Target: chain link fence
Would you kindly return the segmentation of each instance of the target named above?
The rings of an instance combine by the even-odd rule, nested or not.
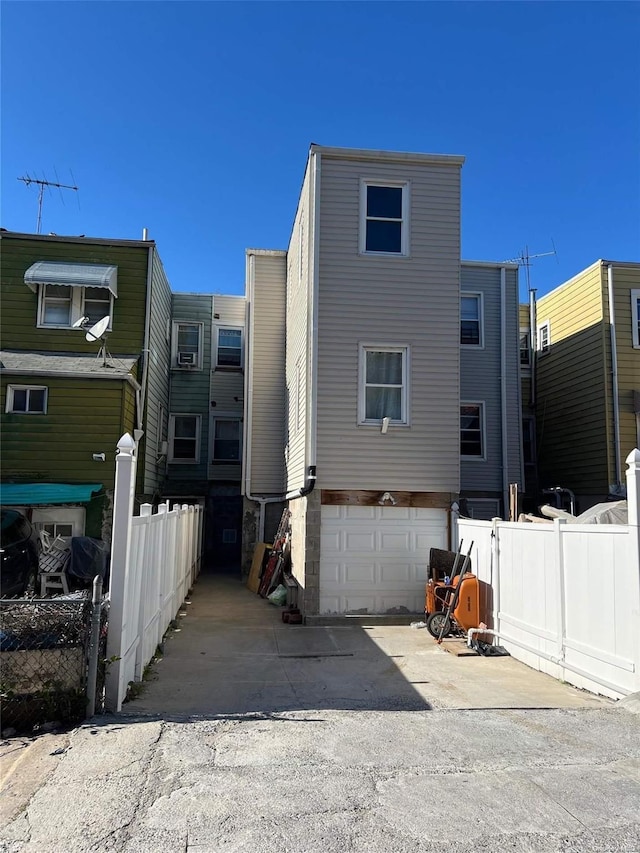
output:
[[[87,591],[49,599],[26,599],[0,600],[0,694],[3,736],[36,731],[58,724],[74,724],[85,718],[87,712],[100,711],[104,682],[107,611],[98,587],[93,596]]]

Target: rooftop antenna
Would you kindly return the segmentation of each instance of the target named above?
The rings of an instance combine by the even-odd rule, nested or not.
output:
[[[102,367],[108,367],[107,358],[111,356],[106,347],[106,333],[111,319],[109,314],[87,329],[85,336],[86,340],[91,343],[96,341],[100,341],[101,345],[98,351],[97,358],[103,357]],[[74,327],[83,328],[84,322],[88,318],[83,318],[77,322]]]
[[[525,246],[518,256],[503,262],[504,263],[516,263],[520,266],[525,268],[526,282],[528,294],[532,291],[530,280],[530,272],[531,262],[533,259],[547,256],[557,256],[555,245],[552,238],[551,242],[553,247],[553,251],[549,252],[533,254],[534,255],[529,254],[529,250],[528,246]]]
[[[531,371],[531,380],[529,384],[529,406],[533,409],[536,403],[537,391],[537,373],[536,369],[537,341],[537,319],[536,288],[531,287],[530,273],[531,261],[537,258],[549,256],[558,256],[553,239],[550,240],[554,251],[530,255],[527,244],[517,257],[504,262],[507,263],[517,263],[519,267],[525,267],[526,282],[529,308],[529,364]]]
[[[78,187],[74,185],[66,185],[55,182],[51,182],[45,179],[32,178],[28,175],[16,178],[27,186],[34,184],[39,187],[38,194],[38,208],[36,233],[41,234],[42,214],[42,208],[45,188],[55,187],[60,189],[68,189],[78,192]]]

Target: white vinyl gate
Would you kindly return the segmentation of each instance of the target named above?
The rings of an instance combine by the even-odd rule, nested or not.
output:
[[[320,614],[364,613],[379,614],[398,612],[423,613],[424,599],[430,547],[447,548],[447,510],[437,509],[395,507],[323,506],[321,510],[320,600]]]

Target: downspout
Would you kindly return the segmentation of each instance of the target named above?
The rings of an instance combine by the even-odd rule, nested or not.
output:
[[[312,476],[315,484],[315,474],[317,462],[317,420],[318,398],[318,325],[319,303],[319,263],[320,241],[319,237],[320,209],[321,157],[320,152],[313,152],[313,178],[311,188],[313,196],[312,201],[313,219],[309,232],[313,237],[313,256],[309,259],[310,273],[307,278],[311,283],[311,292],[309,302],[309,334],[310,338],[309,355],[310,364],[308,393],[310,402],[308,416],[309,420],[307,438],[307,467],[308,477]]]
[[[248,499],[259,504],[259,514],[257,542],[264,542],[265,516],[265,504],[274,503],[284,499],[280,496],[270,497],[251,495],[251,464],[252,430],[253,376],[253,366],[251,354],[251,349],[253,341],[253,332],[252,325],[253,319],[252,306],[254,291],[255,267],[255,256],[249,254],[247,258],[246,277],[249,284],[249,297],[246,305],[245,328],[248,332],[245,336],[245,384],[243,414],[244,420],[244,428],[243,433],[244,449],[242,463],[243,494]]]
[[[500,369],[501,393],[501,415],[502,479],[503,501],[503,514],[506,519],[509,505],[508,460],[508,453],[507,440],[508,432],[507,409],[507,378],[506,373],[507,353],[506,330],[506,268],[502,266],[500,272],[500,294],[501,314],[500,318],[501,328]]]
[[[608,299],[611,354],[612,392],[614,435],[615,467],[616,487],[621,485],[620,439],[619,412],[618,372],[614,304],[613,269],[613,264],[609,263],[607,268]]]

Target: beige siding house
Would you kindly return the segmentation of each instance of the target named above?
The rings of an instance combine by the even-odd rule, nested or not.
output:
[[[640,264],[600,260],[537,301],[536,402],[537,440],[540,483],[542,488],[559,485],[575,492],[581,511],[612,494],[618,494],[624,482],[625,458],[639,444],[640,346],[638,335],[640,284]]]
[[[461,493],[461,450],[460,177],[463,157],[330,148],[313,145],[310,151],[287,252],[247,252],[247,293],[250,338],[245,389],[245,514],[255,513],[257,534],[272,535],[276,515],[285,500],[292,515],[292,572],[302,590],[299,599],[307,615],[422,612],[429,548],[449,546],[452,505]],[[517,268],[509,270],[511,377],[515,430],[507,454],[517,479],[521,475],[517,360]],[[499,269],[486,276],[490,288],[500,281]],[[463,434],[471,436],[477,426],[470,422]],[[502,494],[500,475],[496,493]]]

